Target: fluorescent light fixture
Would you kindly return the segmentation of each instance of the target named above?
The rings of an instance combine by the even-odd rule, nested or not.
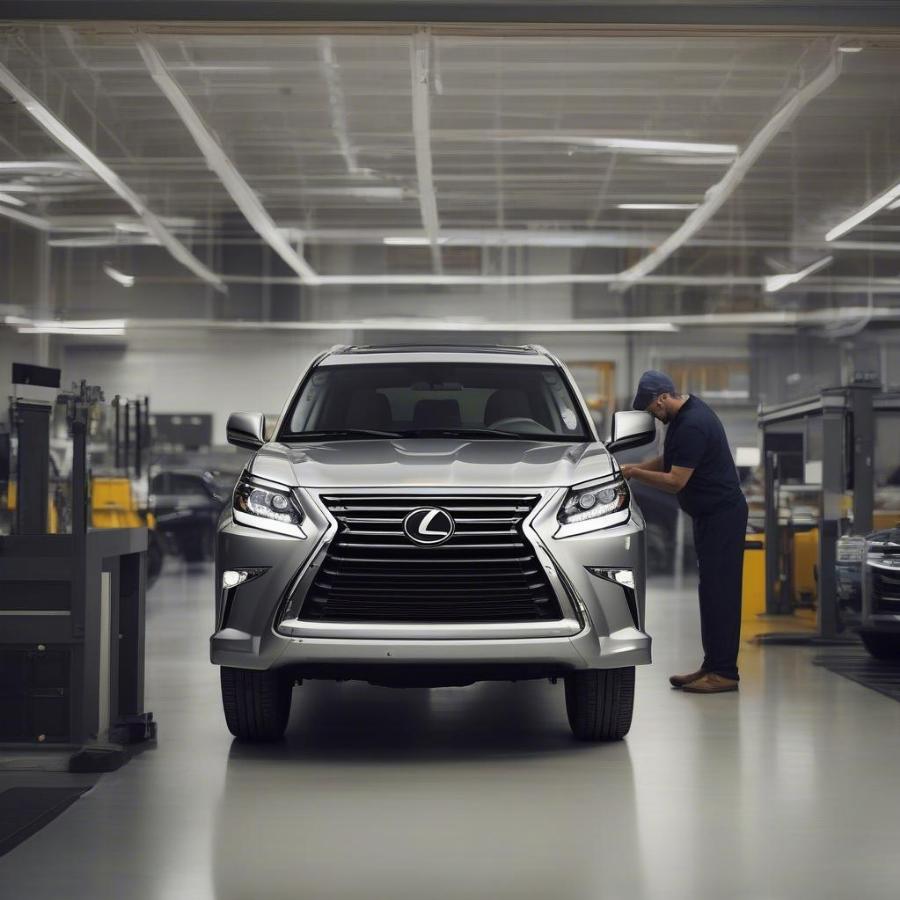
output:
[[[413,246],[417,247],[422,246],[426,247],[431,245],[432,242],[426,237],[402,236],[387,236],[382,239],[383,244],[391,246]],[[448,238],[438,238],[437,243],[442,245],[448,242]]]
[[[861,52],[864,48],[862,44],[854,41],[839,46],[838,50],[843,53],[856,53]]]
[[[790,285],[797,283],[807,276],[824,268],[833,262],[833,256],[825,256],[806,267],[796,272],[788,273],[766,277],[764,284],[766,292],[771,293],[777,292]]]
[[[825,236],[826,241],[832,241],[842,236],[855,227],[881,210],[889,206],[900,197],[900,182],[878,196],[857,212],[840,223],[827,232]]]
[[[94,320],[31,320],[18,317],[6,317],[5,322],[16,326],[19,333],[26,334],[50,334],[80,336],[119,336],[125,334],[126,320],[122,319]]]
[[[317,283],[317,274],[284,236],[256,194],[250,187],[218,142],[181,88],[168,71],[160,54],[145,38],[137,41],[138,48],[152,78],[170,103],[202,153],[209,167],[217,176],[250,225],[260,236],[305,283]]]
[[[10,172],[28,174],[44,174],[55,175],[61,173],[77,174],[83,176],[88,175],[88,171],[83,165],[69,161],[0,161],[0,172]]]
[[[323,197],[352,197],[361,199],[382,200],[402,200],[408,196],[407,190],[399,186],[358,186],[354,187],[310,188],[303,190],[304,196]]]
[[[148,235],[135,235],[126,237],[116,236],[98,236],[73,237],[67,238],[53,238],[48,241],[49,246],[54,247],[84,248],[95,247],[149,246],[159,246],[160,242],[155,238]]]
[[[155,235],[168,250],[172,256],[201,279],[223,292],[228,292],[221,278],[198,259],[161,221],[135,192],[36,97],[6,66],[0,64],[0,84],[44,130],[99,178],[121,199],[126,202],[145,223],[149,232]]]
[[[732,144],[617,137],[594,136],[587,134],[562,134],[550,133],[539,135],[524,133],[501,133],[495,136],[501,140],[507,140],[538,143],[558,143],[575,146],[592,147],[625,152],[648,153],[684,153],[689,154],[736,155],[739,150],[738,145]],[[489,140],[491,135],[486,136]]]
[[[125,287],[132,287],[135,282],[135,276],[120,271],[108,264],[104,264],[103,269],[104,273],[115,282]]]
[[[125,329],[101,329],[79,328],[69,328],[59,325],[36,325],[32,326],[24,326],[17,329],[18,333],[23,334],[47,334],[73,336],[121,336],[125,334]]]
[[[900,207],[900,199],[897,199],[888,205],[887,209],[892,211]]]
[[[6,193],[0,192],[0,202],[10,204],[18,207],[22,207],[26,205],[25,202],[18,198]]]
[[[699,208],[699,203],[676,203],[654,202],[635,202],[633,203],[622,203],[618,204],[618,208],[624,210],[637,210],[641,211],[660,210],[693,210]]]
[[[605,147],[610,149],[655,152],[674,152],[700,154],[737,154],[739,147],[734,144],[725,144],[627,138],[598,138],[589,140],[589,145]]]

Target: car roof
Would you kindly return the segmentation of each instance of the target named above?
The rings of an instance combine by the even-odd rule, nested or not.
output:
[[[437,358],[442,361],[459,362],[546,364],[552,361],[548,353],[541,347],[534,345],[511,346],[507,345],[426,344],[402,345],[355,345],[334,347],[320,361],[321,365],[339,361],[343,364],[396,362],[399,356],[406,362],[429,362]]]

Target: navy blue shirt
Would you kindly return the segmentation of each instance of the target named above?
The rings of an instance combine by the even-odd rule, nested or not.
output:
[[[704,516],[722,511],[732,505],[744,502],[735,465],[722,423],[710,407],[697,397],[689,396],[667,428],[664,445],[663,468],[667,473],[674,466],[694,469],[693,474],[684,487],[677,495],[681,508],[692,517]]]

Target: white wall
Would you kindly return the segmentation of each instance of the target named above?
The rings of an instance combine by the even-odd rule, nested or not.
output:
[[[351,332],[248,331],[244,333],[187,329],[181,332],[132,331],[127,337],[127,343],[112,347],[101,344],[68,343],[62,355],[63,385],[83,379],[103,387],[109,399],[117,393],[128,398],[149,395],[151,411],[173,413],[213,413],[215,442],[223,442],[226,418],[230,412],[242,410],[278,413],[298,378],[315,355],[337,343],[358,343],[361,337]],[[683,353],[684,341],[677,335],[649,335],[551,334],[536,332],[519,332],[505,335],[382,333],[364,335],[365,339],[385,343],[493,341],[542,344],[565,361],[610,360],[616,364],[617,379],[616,392],[621,404],[629,402],[638,374],[663,358],[672,358]],[[689,349],[693,357],[746,354],[746,340],[733,334],[693,338]],[[632,344],[631,363],[629,367],[629,340]]]
[[[192,331],[178,334],[142,333],[129,336],[127,349],[108,350],[94,346],[67,346],[63,363],[63,384],[84,379],[103,388],[108,400],[117,394],[127,397],[149,396],[151,412],[212,412],[215,443],[223,443],[227,415],[234,411],[278,412],[304,368],[321,348],[335,343],[295,334],[249,332],[245,334]]]

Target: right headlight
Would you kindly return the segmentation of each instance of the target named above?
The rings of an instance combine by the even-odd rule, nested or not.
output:
[[[287,487],[256,479],[246,474],[241,477],[236,486],[233,498],[233,514],[235,521],[262,529],[298,537],[306,537],[300,526],[305,517],[291,489]]]
[[[563,526],[589,522],[595,528],[606,528],[626,521],[629,514],[630,492],[626,482],[621,478],[607,479],[574,486],[570,489],[558,513],[558,520]]]

